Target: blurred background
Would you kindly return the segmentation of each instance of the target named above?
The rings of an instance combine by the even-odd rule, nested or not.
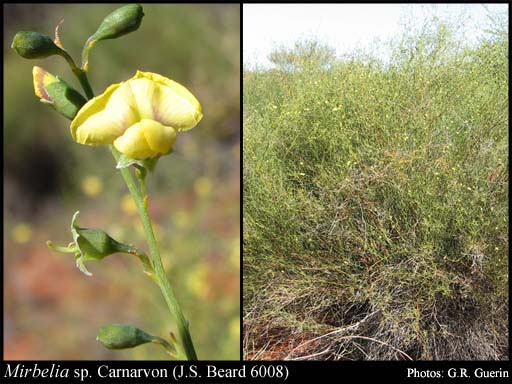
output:
[[[83,227],[102,228],[119,241],[130,243],[148,250],[136,210],[107,146],[91,147],[74,143],[69,132],[69,121],[37,99],[33,91],[31,68],[37,64],[82,90],[62,57],[33,60],[22,59],[10,47],[13,36],[20,30],[34,30],[53,37],[54,28],[61,20],[60,37],[65,48],[78,63],[83,44],[95,31],[105,16],[116,9],[117,5],[75,4],[6,4],[4,8],[4,340],[4,359],[13,359],[168,359],[160,348],[151,344],[124,351],[107,351],[95,340],[98,327],[110,323],[128,323],[165,338],[173,326],[168,310],[158,288],[141,271],[140,263],[126,255],[113,255],[100,262],[86,264],[94,276],[88,278],[77,269],[72,255],[56,253],[47,249],[45,244],[50,238],[55,244],[66,245],[72,240],[69,228],[73,212],[80,210],[79,224]],[[89,79],[96,95],[103,92],[108,85],[126,80],[138,70],[156,72],[182,83],[196,96],[203,106],[204,118],[196,128],[179,136],[173,154],[160,159],[155,172],[148,180],[151,216],[167,273],[191,325],[191,332],[200,359],[239,359],[240,353],[240,165],[240,4],[143,5],[145,16],[138,31],[114,40],[101,41],[90,53]]]

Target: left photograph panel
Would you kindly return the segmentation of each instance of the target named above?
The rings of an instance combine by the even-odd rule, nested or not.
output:
[[[240,4],[134,4],[122,6],[111,4],[8,4],[4,6],[4,250],[4,302],[4,360],[239,360],[240,352]]]

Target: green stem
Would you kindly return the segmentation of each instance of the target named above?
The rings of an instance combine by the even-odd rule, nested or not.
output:
[[[123,177],[136,206],[141,219],[148,244],[155,274],[155,280],[160,288],[171,313],[176,320],[179,334],[187,360],[197,360],[197,356],[193,344],[189,331],[188,323],[184,316],[173,290],[166,276],[159,252],[149,216],[144,201],[146,196],[142,196],[128,168],[120,168]],[[111,150],[116,162],[119,161],[119,153],[111,146]]]
[[[177,352],[175,347],[164,339],[156,336],[155,335],[152,341],[153,343],[161,345],[165,349],[168,354],[172,356],[176,356],[176,352]]]
[[[86,72],[88,72],[88,61],[89,53],[90,49],[92,49],[96,43],[95,37],[94,35],[90,37],[89,37],[84,46],[82,52],[82,69]]]
[[[80,82],[85,92],[88,99],[94,98],[94,94],[91,87],[89,83],[86,75],[84,71],[78,68],[76,70],[76,73],[74,69],[75,76],[76,75]]]
[[[128,252],[128,253],[137,257],[141,262],[143,266],[143,272],[147,275],[154,280],[155,280],[154,271],[152,264],[150,260],[146,254],[140,250],[132,246]]]
[[[151,276],[159,286],[171,313],[176,320],[179,334],[187,360],[198,360],[190,334],[187,320],[185,318],[172,288],[166,276],[159,252],[149,216],[147,210],[147,197],[145,187],[145,179],[139,178],[144,195],[143,197],[138,189],[128,168],[121,168],[121,173],[138,210],[146,236],[152,261],[155,276]],[[79,80],[86,94],[88,99],[94,98],[94,94],[88,80],[86,70],[81,69],[76,66],[72,58],[62,49],[62,54]],[[120,155],[111,145],[110,147],[117,164]]]
[[[63,50],[61,50],[60,54],[68,63],[72,71],[78,79],[87,96],[87,99],[90,99],[94,97],[94,94],[89,82],[85,71],[76,66],[75,62],[67,52]]]
[[[57,252],[66,253],[75,253],[79,250],[75,247],[77,246],[72,246],[68,245],[67,247],[59,246],[54,245],[51,241],[47,241],[47,243],[46,243],[48,248]]]

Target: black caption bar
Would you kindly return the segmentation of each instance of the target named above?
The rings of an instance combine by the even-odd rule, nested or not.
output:
[[[406,382],[421,382],[430,383],[438,381],[464,382],[485,380],[510,381],[510,362],[325,362],[313,361],[309,362],[277,361],[272,362],[242,361],[213,361],[187,362],[145,361],[3,361],[0,382],[5,383],[99,383],[103,382],[142,383],[291,383],[310,379],[355,377],[359,380],[391,378],[395,383]]]

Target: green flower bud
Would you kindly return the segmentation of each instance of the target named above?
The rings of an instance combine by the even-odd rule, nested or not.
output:
[[[144,15],[142,6],[139,4],[131,4],[119,8],[107,16],[106,16],[96,32],[91,38],[92,40],[97,41],[117,38],[134,31],[138,29]]]
[[[110,324],[100,328],[98,331],[98,335],[96,339],[102,343],[107,349],[121,349],[132,348],[150,342],[162,346],[170,356],[176,355],[176,350],[175,346],[164,339],[157,336],[150,335],[142,330],[133,326],[124,324]]]
[[[52,55],[57,55],[61,53],[61,49],[53,42],[51,38],[41,33],[29,31],[19,31],[14,38],[11,47],[15,49],[18,54],[24,58],[31,59],[45,58]]]
[[[88,60],[89,52],[95,45],[98,41],[117,38],[134,31],[138,29],[144,15],[142,6],[139,4],[131,4],[119,8],[104,18],[97,31],[91,36],[89,38],[85,44],[82,53],[82,67],[87,73],[88,69]]]
[[[100,328],[98,332],[97,340],[101,342],[107,349],[119,349],[132,348],[152,341],[156,338],[139,329],[130,325],[120,324],[110,324]]]
[[[44,103],[50,104],[53,108],[66,117],[71,120],[73,120],[77,113],[86,102],[86,99],[77,91],[64,81],[41,68],[34,65],[33,72],[33,81],[35,93],[40,99]]]

